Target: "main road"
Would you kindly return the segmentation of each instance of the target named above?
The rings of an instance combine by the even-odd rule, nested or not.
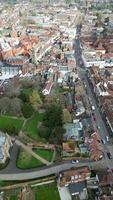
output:
[[[109,133],[106,127],[104,120],[103,120],[101,112],[96,100],[94,96],[94,94],[87,78],[87,72],[85,67],[84,64],[82,57],[82,52],[79,37],[75,40],[74,47],[75,45],[75,56],[78,69],[79,76],[81,80],[83,80],[84,83],[86,87],[85,87],[87,91],[87,96],[90,97],[91,102],[95,109],[93,112],[95,116],[96,120],[95,123],[93,120],[93,124],[94,126],[96,131],[98,131],[102,141],[106,141],[106,143],[101,145],[103,146],[104,157],[105,165],[111,170],[113,167],[113,159],[108,159],[107,152],[110,152],[113,158],[113,147],[111,142],[107,142],[106,140],[106,136],[109,136]]]
[[[88,162],[90,161],[75,163],[77,164],[73,164],[69,161],[60,163],[61,164],[56,164],[38,169],[32,170],[34,169],[28,170],[17,170],[17,172],[10,171],[9,173],[7,170],[7,174],[5,171],[0,171],[0,180],[10,181],[11,180],[27,180],[39,178],[55,174],[58,175],[59,172],[75,167],[89,166],[92,169],[98,169],[98,168],[104,160],[100,160],[102,161],[94,162]],[[102,165],[103,167],[103,164]]]

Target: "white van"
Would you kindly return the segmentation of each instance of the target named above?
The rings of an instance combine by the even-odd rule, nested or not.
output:
[[[93,106],[91,107],[93,111],[95,110],[95,106]]]

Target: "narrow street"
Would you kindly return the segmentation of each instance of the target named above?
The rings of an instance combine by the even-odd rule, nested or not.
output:
[[[78,37],[76,40],[75,38],[75,45],[74,43],[75,49],[75,54],[76,62],[78,69],[79,76],[81,80],[84,80],[84,84],[86,85],[87,95],[87,97],[90,97],[92,104],[95,108],[95,110],[93,112],[96,118],[96,122],[92,121],[93,122],[94,130],[98,132],[102,140],[106,140],[106,136],[109,136],[108,130],[107,129],[105,123],[102,118],[99,107],[98,106],[92,90],[89,83],[87,79],[86,70],[82,57],[82,51],[80,47],[80,42]],[[113,167],[113,147],[111,143],[107,143],[103,144],[102,143],[104,155],[104,162],[100,164],[106,164],[107,168],[109,168],[111,170]],[[112,159],[109,159],[107,155],[107,152],[110,152],[112,156]]]

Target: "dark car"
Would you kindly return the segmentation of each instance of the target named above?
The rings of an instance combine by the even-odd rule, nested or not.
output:
[[[109,159],[112,159],[111,153],[109,152],[107,152],[107,155]]]

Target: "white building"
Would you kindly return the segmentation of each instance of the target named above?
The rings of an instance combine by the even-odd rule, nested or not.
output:
[[[45,96],[50,94],[53,84],[53,83],[50,82],[48,83],[47,84],[43,91],[42,92],[44,96],[45,94]]]
[[[10,155],[9,151],[12,145],[12,141],[9,135],[8,134],[4,134],[4,133],[0,131],[0,162],[1,164],[5,163],[6,159],[10,157]]]

